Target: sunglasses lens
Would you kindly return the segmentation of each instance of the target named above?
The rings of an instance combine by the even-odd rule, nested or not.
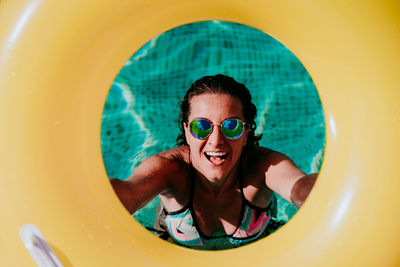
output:
[[[191,133],[195,138],[202,139],[206,138],[211,133],[212,127],[211,123],[207,120],[201,119],[195,119],[197,120],[193,120],[190,124],[190,129]]]
[[[239,138],[242,134],[244,130],[243,122],[237,119],[228,119],[223,122],[221,126],[222,133],[229,139],[235,139]]]

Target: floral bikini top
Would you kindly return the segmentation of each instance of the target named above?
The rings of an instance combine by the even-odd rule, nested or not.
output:
[[[229,235],[207,236],[203,234],[197,224],[193,209],[194,187],[194,179],[192,179],[191,188],[190,199],[187,205],[178,211],[172,212],[168,212],[163,208],[161,217],[163,217],[164,227],[167,231],[170,237],[177,243],[183,246],[198,249],[204,249],[208,250],[223,249],[238,247],[248,243],[252,242],[269,234],[266,230],[271,218],[270,212],[273,196],[266,208],[257,207],[252,204],[244,197],[242,182],[240,178],[240,187],[242,199],[242,207],[240,213],[240,222],[233,234]]]

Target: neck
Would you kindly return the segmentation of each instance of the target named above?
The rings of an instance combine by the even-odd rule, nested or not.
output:
[[[238,188],[239,176],[239,164],[238,164],[224,177],[221,179],[210,179],[197,172],[195,172],[195,176],[198,186],[203,190],[213,195],[213,196],[217,196],[230,191],[235,190]]]

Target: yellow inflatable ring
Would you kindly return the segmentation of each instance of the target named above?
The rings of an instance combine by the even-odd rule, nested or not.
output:
[[[0,153],[0,266],[35,266],[35,262],[25,247],[19,234],[24,225],[32,224],[39,229],[63,266],[285,266],[384,266],[400,264],[399,190],[400,112],[400,5],[398,0],[347,1],[343,0],[312,1],[242,0],[98,0],[94,1],[66,0],[2,0],[0,4],[0,120],[1,124]],[[181,24],[210,19],[228,20],[253,26],[273,36],[292,50],[309,71],[319,91],[324,108],[326,123],[326,154],[318,182],[308,201],[289,223],[268,238],[242,248],[215,252],[190,250],[161,241],[132,220],[115,195],[108,181],[103,165],[100,148],[100,125],[103,106],[112,81],[131,54],[156,35]]]

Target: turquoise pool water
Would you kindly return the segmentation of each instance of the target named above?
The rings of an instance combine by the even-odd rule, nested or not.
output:
[[[257,121],[257,132],[264,134],[260,144],[286,154],[291,157],[300,168],[306,172],[318,172],[321,164],[324,152],[325,132],[323,112],[320,99],[311,78],[299,60],[283,45],[263,32],[241,24],[218,21],[206,21],[181,26],[166,32],[147,43],[126,62],[112,85],[104,107],[101,132],[101,144],[105,168],[109,177],[125,179],[131,175],[134,170],[143,159],[160,151],[174,147],[179,130],[177,120],[179,112],[178,103],[192,83],[203,76],[221,73],[231,76],[248,87],[258,110]],[[156,199],[133,216],[145,226],[151,226],[154,220],[154,209],[159,200]],[[290,219],[298,209],[279,197],[278,204],[278,214],[284,222]]]

